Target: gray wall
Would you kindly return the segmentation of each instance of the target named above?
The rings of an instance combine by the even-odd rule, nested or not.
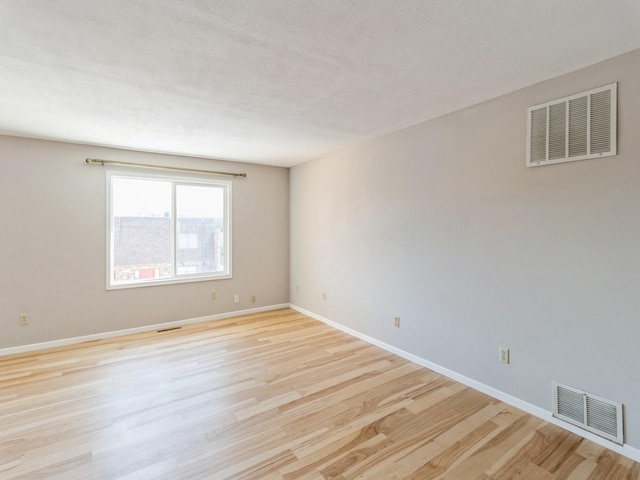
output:
[[[0,349],[54,340],[284,303],[288,302],[288,169],[163,155],[0,136],[0,216],[3,220],[0,249]],[[233,228],[233,279],[107,291],[105,270],[106,230],[105,168],[84,164],[86,157],[232,171],[245,171],[248,177],[233,180],[232,216]],[[27,313],[32,317],[30,326],[19,326],[20,313]],[[233,304],[233,294],[241,294],[241,304]],[[211,301],[211,290],[217,291],[217,301]],[[250,295],[256,295],[257,303],[250,303]]]
[[[551,411],[551,381],[556,380],[626,404],[628,444],[640,448],[640,136],[640,50],[594,66],[374,140],[292,168],[290,182],[290,299],[291,303]],[[614,82],[619,82],[618,156],[535,168],[525,168],[526,107]],[[498,346],[511,348],[511,366],[498,363]],[[401,329],[394,328],[393,316],[401,316]]]

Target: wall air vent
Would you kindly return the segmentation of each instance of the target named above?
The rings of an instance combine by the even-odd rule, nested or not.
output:
[[[529,167],[617,155],[617,82],[612,84],[531,107],[527,111],[527,156],[526,163]]]
[[[619,444],[623,445],[623,413],[622,404],[564,385],[553,382],[554,394],[554,406],[553,415],[558,418]]]

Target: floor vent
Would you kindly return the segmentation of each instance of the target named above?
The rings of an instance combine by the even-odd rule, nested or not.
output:
[[[621,445],[623,444],[623,411],[622,404],[591,394],[569,386],[554,383],[554,416]]]
[[[527,166],[530,167],[616,155],[617,151],[617,83],[612,84],[531,107],[527,111],[528,120],[527,127]]]
[[[175,330],[181,329],[182,327],[178,326],[180,327],[172,327],[164,329],[158,330],[155,332],[160,333]]]

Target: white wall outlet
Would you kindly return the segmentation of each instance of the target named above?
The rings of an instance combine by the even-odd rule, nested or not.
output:
[[[327,296],[326,292],[323,292],[322,296],[322,300],[325,301],[327,300]]]
[[[509,354],[509,349],[505,347],[499,347],[499,359],[501,363],[509,364],[510,363]]]
[[[256,301],[256,295],[251,295],[250,299],[251,303],[255,303]]]
[[[212,291],[211,294],[211,299],[212,301],[217,300],[217,295],[216,291]]]
[[[300,289],[299,284],[296,284],[296,293],[299,293],[300,291]]]
[[[20,313],[19,321],[20,325],[28,325],[30,320],[29,317],[29,315],[25,313],[21,314]]]
[[[400,326],[400,318],[399,316],[395,316],[394,319],[394,324],[396,328],[399,328]]]
[[[237,294],[233,296],[233,298],[234,304],[238,304],[240,301],[240,296]]]

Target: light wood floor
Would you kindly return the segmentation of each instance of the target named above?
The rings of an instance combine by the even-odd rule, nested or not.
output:
[[[278,311],[183,327],[177,330],[139,334],[39,352],[0,358],[0,479],[257,479],[448,479],[452,480],[557,479],[640,480],[640,465],[498,401],[291,310]]]

